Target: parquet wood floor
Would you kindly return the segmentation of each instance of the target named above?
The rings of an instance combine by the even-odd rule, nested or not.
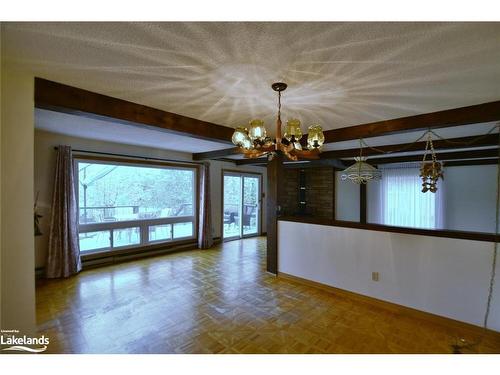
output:
[[[451,353],[451,346],[460,334],[471,340],[475,338],[435,323],[404,315],[382,308],[275,277],[265,272],[265,237],[225,243],[208,250],[198,250],[182,252],[84,271],[78,276],[64,280],[40,281],[37,286],[37,316],[39,331],[51,339],[48,351],[52,353]],[[488,337],[471,352],[500,353],[500,340]]]

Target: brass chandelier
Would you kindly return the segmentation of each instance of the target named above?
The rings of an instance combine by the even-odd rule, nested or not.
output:
[[[306,149],[303,149],[301,142],[302,134],[301,125],[298,119],[288,119],[283,136],[281,130],[282,125],[281,116],[281,92],[287,88],[287,84],[283,82],[272,83],[272,89],[278,93],[278,109],[276,125],[276,135],[274,139],[268,137],[266,129],[262,120],[256,119],[250,121],[249,128],[243,127],[236,128],[232,136],[232,142],[238,147],[240,152],[247,158],[257,158],[266,155],[270,159],[279,152],[284,155],[290,160],[295,161],[300,159],[319,159],[319,154],[324,141],[324,135],[320,125],[311,125],[308,129]]]

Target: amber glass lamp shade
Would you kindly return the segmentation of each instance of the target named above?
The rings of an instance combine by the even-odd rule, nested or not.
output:
[[[253,143],[247,135],[246,137],[243,141],[241,145],[243,148],[248,150],[253,148]]]
[[[322,129],[320,125],[313,125],[308,128],[308,137],[307,142],[309,150],[310,149],[316,149],[321,148],[324,143],[325,138]]]
[[[256,119],[251,121],[250,121],[248,134],[251,140],[254,141],[264,141],[267,135],[266,132],[266,128],[264,127],[264,123],[262,120]]]
[[[295,140],[294,141],[299,142],[302,136],[301,125],[300,121],[297,119],[291,119],[289,120],[288,120],[286,125],[284,134],[284,138],[291,142],[293,136]]]
[[[239,128],[236,128],[232,136],[232,141],[235,146],[239,147],[248,148],[246,149],[251,148],[251,141],[248,134],[248,130],[246,128],[242,127],[237,127]]]

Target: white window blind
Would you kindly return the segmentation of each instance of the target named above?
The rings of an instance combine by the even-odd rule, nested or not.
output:
[[[390,166],[381,168],[382,174],[382,179],[373,187],[376,193],[372,195],[377,201],[374,206],[374,217],[377,222],[384,225],[430,229],[441,229],[443,226],[442,220],[443,214],[443,180],[439,180],[438,190],[437,193],[422,193],[422,181],[419,175],[419,164],[412,163],[407,165]]]

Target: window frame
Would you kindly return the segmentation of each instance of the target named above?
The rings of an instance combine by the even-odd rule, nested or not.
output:
[[[129,250],[139,250],[164,245],[169,246],[175,244],[184,244],[187,242],[196,242],[198,238],[199,206],[199,166],[180,162],[176,163],[124,158],[104,157],[89,155],[74,155],[73,159],[74,173],[74,181],[76,198],[78,203],[77,207],[78,229],[79,234],[98,231],[109,231],[110,235],[110,246],[102,248],[81,251],[81,255],[85,256],[97,254],[113,254]],[[180,216],[151,219],[129,220],[100,223],[80,224],[79,220],[80,216],[79,191],[80,191],[78,163],[86,163],[120,165],[148,168],[171,169],[189,170],[194,172],[193,185],[193,216]],[[113,246],[113,231],[117,229],[135,228],[139,226],[140,238],[140,242],[137,244],[121,246]],[[171,239],[149,241],[149,226],[171,224]],[[187,236],[174,238],[174,223],[187,223],[188,222],[193,223],[193,232],[192,236]]]

